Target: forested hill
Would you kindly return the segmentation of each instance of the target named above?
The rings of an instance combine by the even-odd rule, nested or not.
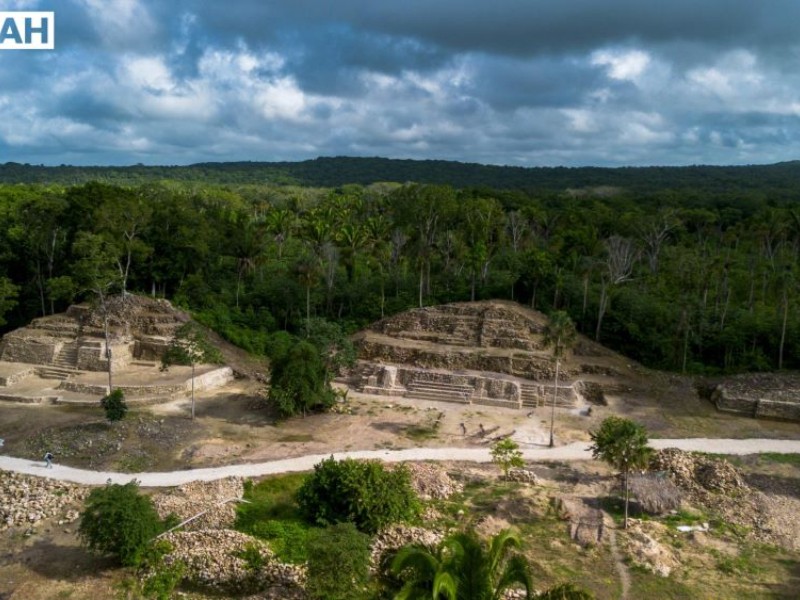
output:
[[[298,162],[236,162],[202,163],[186,166],[75,167],[71,166],[49,167],[15,163],[0,164],[0,183],[49,183],[71,185],[95,180],[119,184],[131,184],[163,180],[184,180],[198,182],[230,184],[272,183],[332,187],[348,184],[368,184],[381,181],[449,184],[458,188],[487,186],[491,188],[559,192],[569,189],[608,187],[632,192],[645,193],[663,190],[691,190],[698,192],[746,194],[756,191],[784,200],[797,198],[800,179],[800,160],[769,165],[737,166],[640,167],[609,168],[585,167],[530,168],[486,165],[437,160],[403,160],[378,158],[330,157]]]

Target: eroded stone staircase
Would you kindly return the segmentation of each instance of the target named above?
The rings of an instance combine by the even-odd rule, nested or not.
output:
[[[404,396],[410,398],[434,401],[469,403],[474,391],[473,386],[443,381],[435,381],[417,377],[406,385],[407,390]]]

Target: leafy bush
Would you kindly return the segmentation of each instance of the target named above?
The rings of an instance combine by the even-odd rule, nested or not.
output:
[[[367,588],[369,580],[370,550],[370,537],[357,530],[353,523],[340,523],[315,532],[308,541],[308,573],[306,592],[312,600],[353,600],[367,597]]]
[[[91,551],[116,557],[123,566],[134,566],[140,563],[146,546],[163,528],[150,498],[139,493],[138,486],[134,481],[124,485],[113,484],[100,488],[93,489],[86,500],[85,507],[80,517],[79,534],[83,542]]]
[[[508,437],[498,441],[492,446],[491,451],[492,461],[502,469],[505,478],[508,478],[508,473],[511,468],[520,468],[524,466],[524,461],[518,444]]]
[[[164,556],[172,552],[173,548],[170,543],[163,540],[149,546],[143,554],[143,564],[146,574],[141,581],[141,590],[143,595],[148,598],[155,598],[159,600],[169,600],[174,597],[172,593],[181,581],[186,570],[185,564],[181,561],[174,561],[167,564],[164,560]]]
[[[408,470],[402,465],[390,471],[385,469],[382,463],[375,461],[358,461],[351,459],[337,461],[332,457],[315,465],[314,473],[308,476],[296,495],[301,512],[309,522],[324,526],[342,522],[352,522],[360,531],[373,534],[390,523],[412,520],[418,515],[420,507],[418,499],[412,487]]]
[[[309,526],[304,522],[288,520],[283,521],[277,520],[255,522],[251,530],[251,535],[268,541],[277,558],[283,562],[302,564],[307,560],[307,541],[310,530]]]
[[[281,416],[285,417],[316,410],[326,410],[335,403],[335,395],[330,385],[327,370],[320,353],[315,346],[304,340],[293,345],[284,356],[273,359],[269,398],[276,406]]]
[[[110,394],[101,399],[101,405],[105,412],[106,418],[112,423],[123,419],[127,413],[128,409],[124,399],[124,395],[121,389],[118,388],[113,390]]]

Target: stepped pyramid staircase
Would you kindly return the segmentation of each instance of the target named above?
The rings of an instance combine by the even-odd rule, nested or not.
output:
[[[44,366],[38,369],[39,376],[45,379],[65,380],[77,372],[77,365],[78,355],[77,342],[64,343],[57,355],[54,359],[52,365]]]
[[[444,381],[434,381],[417,376],[412,381],[408,383],[405,397],[424,400],[469,403],[473,393],[473,386]]]

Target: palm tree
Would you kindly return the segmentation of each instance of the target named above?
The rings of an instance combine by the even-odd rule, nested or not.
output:
[[[552,346],[552,353],[556,363],[556,370],[554,384],[553,398],[551,410],[550,438],[549,445],[552,449],[554,445],[554,416],[557,397],[559,376],[560,360],[563,356],[565,352],[573,346],[576,338],[576,330],[573,322],[567,313],[563,311],[555,311],[550,317],[548,324],[545,329],[543,341],[546,347]]]
[[[391,572],[405,582],[395,600],[499,600],[508,588],[523,586],[526,591],[526,598],[532,598],[532,582],[528,563],[522,555],[508,552],[521,546],[520,538],[509,530],[504,530],[492,538],[488,546],[473,532],[458,532],[448,537],[433,551],[419,545],[411,545],[401,548],[391,564]]]

